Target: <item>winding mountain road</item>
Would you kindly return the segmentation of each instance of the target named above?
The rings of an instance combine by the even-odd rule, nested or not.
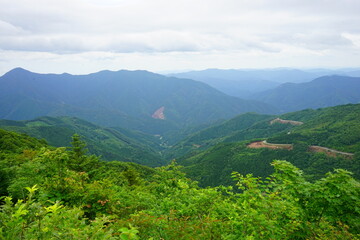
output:
[[[268,143],[267,140],[262,140],[264,141],[259,141],[253,142],[247,145],[250,148],[262,148],[279,149],[283,149],[292,150],[293,148],[293,144],[280,144]],[[355,155],[352,153],[343,152],[325,147],[312,145],[312,146],[309,147],[309,151],[314,152],[322,152],[330,156],[336,157],[336,155],[341,155],[352,158]]]

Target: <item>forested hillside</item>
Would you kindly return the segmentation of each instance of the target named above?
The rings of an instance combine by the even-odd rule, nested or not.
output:
[[[133,162],[150,166],[157,166],[164,165],[165,162],[159,153],[160,149],[160,141],[158,137],[134,132],[128,130],[104,128],[83,120],[73,117],[43,117],[32,120],[24,121],[0,120],[0,128],[8,130],[27,134],[38,139],[44,139],[52,146],[58,147],[65,146],[70,146],[70,139],[75,134],[81,135],[88,145],[89,152],[101,156],[102,160],[113,161],[115,160],[120,161]]]
[[[291,134],[282,134],[278,136],[270,138],[269,142],[287,143],[304,142],[313,145],[323,146],[336,149],[342,151],[355,153],[360,151],[360,104],[349,104],[340,106],[333,107],[314,110],[308,110],[281,115],[286,119],[303,120],[304,124],[296,127],[291,130]]]
[[[85,145],[78,137],[74,136],[71,148],[49,148],[42,142],[27,136],[0,130],[0,163],[1,179],[0,236],[4,239],[170,239],[347,239],[355,239],[359,237],[360,227],[359,223],[360,183],[351,177],[350,173],[344,170],[336,170],[320,180],[313,183],[307,182],[302,175],[302,171],[285,161],[273,161],[271,164],[275,171],[269,178],[261,179],[250,174],[245,176],[237,172],[232,173],[234,187],[199,188],[196,183],[186,178],[174,162],[168,166],[154,169],[130,163],[116,162],[104,162],[92,155],[85,155]]]
[[[165,151],[167,158],[173,158],[180,157],[187,154],[191,152],[199,152],[208,148],[214,145],[223,141],[233,135],[235,135],[239,132],[243,133],[245,131],[251,128],[259,122],[268,122],[269,120],[274,118],[274,116],[268,115],[263,115],[252,113],[246,113],[238,116],[232,119],[226,121],[214,126],[211,126],[203,130],[198,131],[192,134]],[[247,136],[246,139],[250,139],[260,137],[258,134],[254,136]]]
[[[221,184],[226,185],[231,185],[232,181],[230,177],[231,172],[236,171],[242,174],[252,174],[258,177],[266,177],[273,173],[273,169],[270,167],[270,163],[276,159],[285,160],[304,170],[304,176],[309,180],[314,180],[323,177],[325,173],[340,168],[345,169],[354,173],[355,178],[360,179],[360,157],[358,152],[355,156],[350,158],[346,156],[329,156],[324,153],[316,153],[309,151],[309,145],[305,143],[295,143],[292,150],[280,149],[258,148],[251,148],[247,146],[252,141],[243,141],[245,142],[227,143],[220,143],[209,149],[191,156],[178,159],[179,164],[184,166],[183,172],[186,172],[188,177],[199,182],[201,186],[217,186]]]
[[[216,125],[194,133],[173,146],[170,151],[173,157],[178,157],[193,152],[198,152],[204,150],[221,142],[235,142],[260,138],[270,138],[275,143],[292,143],[297,139],[313,144],[318,144],[327,147],[333,147],[341,150],[353,152],[358,148],[359,141],[358,136],[360,121],[358,117],[360,113],[360,104],[351,104],[314,110],[310,109],[280,115],[276,116],[272,115],[264,115],[249,113],[240,115],[234,118]],[[271,121],[276,118],[291,120],[303,122],[304,124],[300,126],[289,124],[282,124],[276,123],[272,125]]]
[[[272,171],[268,164],[274,159],[280,159],[289,161],[304,170],[307,179],[317,179],[327,172],[337,168],[344,168],[354,173],[356,178],[360,178],[360,145],[359,132],[360,120],[359,116],[360,110],[360,103],[334,107],[314,110],[307,110],[281,115],[280,118],[289,120],[302,121],[302,125],[292,125],[288,123],[271,122],[276,116],[263,120],[256,121],[251,125],[241,131],[236,127],[226,136],[217,136],[215,132],[211,132],[212,128],[202,131],[175,148],[176,152],[183,152],[189,154],[179,158],[179,163],[185,166],[184,171],[188,173],[188,176],[200,182],[203,186],[223,184],[232,184],[229,175],[232,171],[238,171],[244,174],[252,173],[256,176],[268,176]],[[249,147],[249,143],[265,140],[269,143],[286,144],[292,144],[291,150],[285,149],[272,149],[264,147],[254,149]],[[242,115],[214,128],[221,129],[230,126],[229,122],[236,121],[240,122],[248,115]],[[196,137],[206,133],[215,133],[206,137],[212,140],[204,141],[200,138],[196,141]],[[341,154],[332,153],[324,148],[313,148],[316,147],[325,147],[347,153]],[[208,150],[200,151],[193,145],[207,143],[203,148]]]

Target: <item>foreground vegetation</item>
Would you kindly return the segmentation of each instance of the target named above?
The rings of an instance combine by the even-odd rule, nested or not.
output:
[[[185,177],[178,165],[174,162],[167,166],[154,169],[130,163],[116,162],[101,162],[96,156],[86,155],[85,145],[77,135],[73,136],[72,148],[49,148],[45,143],[29,137],[0,130],[0,182],[2,199],[0,213],[0,239],[356,239],[360,237],[360,224],[358,220],[360,216],[360,183],[344,170],[338,169],[313,183],[307,182],[298,168],[286,161],[274,160],[271,164],[275,171],[270,177],[261,179],[249,174],[245,176],[235,172],[231,174],[236,187],[219,187],[199,188],[197,183]]]

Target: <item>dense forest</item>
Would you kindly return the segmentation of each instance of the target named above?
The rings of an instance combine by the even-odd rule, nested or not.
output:
[[[0,130],[1,203],[0,216],[0,235],[2,239],[355,239],[359,237],[360,227],[358,220],[360,216],[360,183],[352,177],[350,172],[338,169],[313,182],[307,181],[304,177],[302,171],[287,161],[276,160],[268,162],[275,171],[266,178],[260,178],[250,174],[230,173],[235,185],[227,187],[223,186],[200,188],[197,182],[187,179],[175,161],[164,167],[151,168],[135,164],[116,161],[105,162],[93,155],[86,154],[86,145],[77,134],[72,137],[72,146],[56,148],[48,146],[46,142],[34,139],[26,135]]]

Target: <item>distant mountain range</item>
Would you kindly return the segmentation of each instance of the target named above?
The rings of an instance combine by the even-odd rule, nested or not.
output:
[[[301,83],[286,83],[279,86],[274,89],[269,90],[252,95],[251,98],[276,106],[283,112],[288,112],[300,110],[308,108],[313,108],[313,109],[333,106],[351,103],[360,103],[360,77],[351,77],[332,75],[334,76],[324,76],[309,82]]]
[[[319,77],[326,75],[338,75],[360,77],[360,69],[341,69],[337,70],[323,69],[315,69],[305,70],[281,68],[275,69],[231,69],[227,70],[219,69],[210,69],[198,71],[193,71],[171,74],[168,75],[183,78],[187,78],[192,79],[206,83],[215,88],[229,95],[243,98],[247,98],[253,94],[259,92],[275,88],[281,84],[289,82],[296,83],[307,82]]]
[[[244,100],[229,96],[205,84],[192,80],[164,76],[145,71],[103,71],[87,75],[53,74],[36,74],[20,68],[16,68],[0,77],[0,118],[15,120],[27,120],[42,116],[75,116],[105,126],[113,126],[140,130],[152,134],[160,134],[189,126],[211,122],[220,119],[227,119],[244,112],[275,113],[277,109],[267,104],[252,100]],[[161,118],[154,119],[154,113],[159,110]]]

